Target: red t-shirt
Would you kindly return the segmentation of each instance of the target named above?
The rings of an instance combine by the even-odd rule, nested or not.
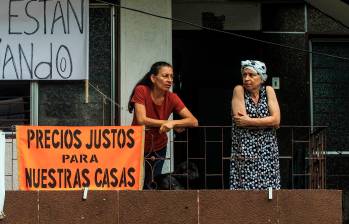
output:
[[[174,93],[170,92],[166,92],[162,105],[156,105],[153,101],[151,97],[151,89],[148,87],[143,85],[139,85],[135,88],[135,92],[130,102],[141,104],[145,106],[146,112],[146,116],[153,119],[168,120],[168,119],[172,112],[179,113],[185,106],[179,97]],[[147,152],[153,151],[157,151],[161,149],[167,145],[167,134],[165,133],[159,134],[159,127],[152,127],[147,129],[145,135],[145,147],[144,151]],[[136,118],[135,113],[134,113],[132,125],[138,125]]]

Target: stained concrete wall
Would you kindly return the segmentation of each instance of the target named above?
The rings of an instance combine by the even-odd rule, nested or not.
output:
[[[273,200],[267,200],[267,191],[235,191],[199,190],[197,191],[90,191],[86,200],[82,201],[82,192],[75,191],[71,192],[58,191],[54,192],[30,192],[10,191],[6,192],[5,210],[6,218],[0,222],[8,224],[12,223],[31,224],[42,223],[59,224],[76,223],[93,224],[106,223],[110,224],[157,223],[199,223],[203,224],[248,223],[276,223],[281,224],[300,223],[329,224],[342,223],[342,192],[334,190],[286,190],[274,191]]]
[[[100,90],[97,92],[94,88],[90,87],[89,96],[89,103],[85,103],[84,81],[68,81],[58,82],[56,81],[38,82],[38,111],[38,125],[44,125],[111,125],[111,104],[107,99],[106,101],[100,92],[111,98],[111,71],[112,63],[111,59],[112,53],[111,31],[112,25],[111,8],[106,6],[96,6],[90,3],[89,18],[89,83]]]

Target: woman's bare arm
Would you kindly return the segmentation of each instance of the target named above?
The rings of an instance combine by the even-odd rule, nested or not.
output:
[[[238,115],[239,113],[242,114],[246,114],[246,111],[244,99],[244,90],[242,86],[241,85],[236,85],[233,91],[233,94],[231,106],[232,106],[231,111],[233,117]]]
[[[196,127],[198,126],[198,121],[189,110],[185,107],[178,113],[182,118],[183,119],[174,120],[170,120],[161,125],[160,130],[160,132],[166,132],[174,128],[194,127]],[[180,131],[183,129],[178,129],[180,133]]]
[[[260,118],[250,118],[245,112],[245,114],[238,112],[237,116],[234,113],[234,120],[237,126],[244,127],[274,127],[278,128],[280,124],[280,111],[278,103],[275,92],[273,88],[267,85],[266,89],[268,101],[268,107],[270,115],[266,117]]]
[[[146,116],[146,109],[144,105],[137,103],[135,103],[135,115],[138,124],[147,126],[152,127],[160,127],[160,132],[166,132],[176,127],[180,128],[183,127],[194,127],[198,126],[198,121],[186,107],[182,109],[179,113],[179,114],[182,118],[183,119],[175,120],[162,120],[150,118]]]

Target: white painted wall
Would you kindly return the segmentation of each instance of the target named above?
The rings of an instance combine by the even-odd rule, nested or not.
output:
[[[167,20],[124,9],[121,9],[120,16],[120,67],[121,71],[120,84],[120,90],[121,118],[120,125],[130,125],[132,121],[132,115],[127,110],[127,106],[130,94],[138,80],[144,76],[154,62],[159,61],[166,61],[172,64],[172,22]],[[145,11],[150,13],[167,17],[171,17],[171,0],[121,0],[121,5],[126,7]],[[173,160],[166,160],[163,169],[163,173],[167,173],[172,171],[173,164]],[[168,135],[170,140],[168,144],[167,157],[173,158],[172,145],[170,142],[172,139],[172,132]]]
[[[121,85],[120,94],[121,98],[120,101],[122,108],[120,125],[130,125],[132,121],[132,115],[127,110],[127,106],[130,94],[135,84],[150,68],[153,63],[160,60],[172,63],[172,23],[171,21],[123,9],[121,9],[120,20],[120,37],[121,44],[120,63],[121,75],[120,79]],[[121,5],[127,7],[145,11],[151,13],[168,17],[171,17],[171,0],[121,0]]]

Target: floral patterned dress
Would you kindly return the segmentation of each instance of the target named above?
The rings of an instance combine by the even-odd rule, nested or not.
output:
[[[275,129],[273,128],[255,129],[241,128],[236,126],[233,121],[232,128],[232,152],[230,176],[230,189],[242,189],[246,190],[253,189],[266,189],[271,186],[274,189],[280,189],[280,181],[279,160],[278,147]],[[246,90],[244,95],[246,111],[249,116],[253,118],[260,118],[269,116],[269,111],[267,101],[266,87],[261,85],[260,92],[260,98],[258,104],[254,103],[249,92]]]

